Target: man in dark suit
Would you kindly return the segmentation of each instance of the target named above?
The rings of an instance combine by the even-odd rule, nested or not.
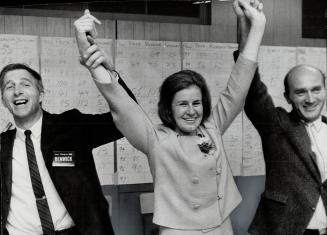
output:
[[[245,112],[261,136],[266,169],[266,178],[265,189],[263,193],[253,221],[249,229],[250,234],[255,235],[313,235],[326,234],[327,222],[326,212],[327,206],[327,123],[327,119],[321,114],[326,101],[325,75],[318,69],[308,65],[299,65],[291,69],[286,76],[284,81],[285,89],[284,95],[287,101],[292,107],[292,111],[288,112],[280,107],[275,107],[272,98],[268,93],[265,84],[260,80],[260,76],[257,70],[250,88],[245,105]],[[240,51],[247,34],[248,23],[242,13],[242,9],[239,9],[238,16],[240,43]]]
[[[44,91],[40,75],[30,68],[22,64],[12,64],[5,67],[0,74],[0,84],[3,103],[13,116],[17,128],[1,133],[1,217],[2,233],[18,235],[23,234],[30,234],[95,235],[105,235],[114,234],[108,212],[108,204],[102,192],[91,150],[96,147],[119,139],[123,136],[116,128],[110,113],[99,114],[95,115],[83,114],[76,110],[70,110],[60,114],[51,114],[43,110],[41,106],[44,95]],[[133,96],[122,80],[119,79],[120,84]],[[103,56],[98,62],[108,66]]]

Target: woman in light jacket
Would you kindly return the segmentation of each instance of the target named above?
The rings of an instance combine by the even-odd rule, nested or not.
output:
[[[243,10],[251,27],[245,47],[233,68],[226,89],[221,93],[217,104],[211,109],[209,92],[205,81],[201,75],[191,70],[180,71],[168,77],[163,83],[160,90],[160,100],[158,105],[159,115],[163,123],[158,125],[154,125],[140,106],[134,102],[118,84],[115,72],[105,70],[101,64],[107,59],[98,53],[99,49],[96,45],[89,45],[85,33],[93,33],[95,18],[88,13],[75,22],[76,37],[81,55],[85,64],[91,72],[97,86],[108,102],[116,125],[133,146],[148,156],[150,167],[154,180],[154,215],[153,222],[160,226],[160,235],[226,235],[233,234],[229,216],[232,211],[241,202],[241,197],[235,184],[227,158],[223,147],[222,136],[233,120],[241,111],[252,79],[257,66],[257,56],[265,26],[265,17],[262,11],[262,4],[249,3],[248,0],[235,0],[234,5],[235,10]],[[85,22],[92,21],[89,25]]]

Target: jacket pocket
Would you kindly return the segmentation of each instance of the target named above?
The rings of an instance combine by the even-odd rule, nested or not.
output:
[[[263,198],[268,199],[284,204],[286,204],[288,197],[288,196],[279,192],[273,191],[275,192],[271,191],[265,191],[262,195]]]

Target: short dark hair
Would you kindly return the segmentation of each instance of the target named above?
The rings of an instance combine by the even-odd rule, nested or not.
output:
[[[3,86],[4,78],[7,73],[14,70],[18,70],[22,69],[27,71],[28,72],[35,78],[37,82],[37,86],[39,91],[42,92],[44,91],[43,82],[42,84],[42,79],[39,73],[34,70],[27,65],[22,63],[14,63],[6,65],[1,71],[0,74],[0,87],[2,92]]]
[[[301,65],[297,65],[290,69],[284,78],[284,89],[285,95],[289,96],[289,83],[288,81],[289,79],[292,75],[294,71],[302,67],[306,67],[311,68],[318,71],[321,75],[323,79],[324,86],[325,86],[326,80],[326,75],[319,69],[313,66],[304,64],[299,64]]]
[[[211,113],[211,100],[209,91],[206,83],[204,78],[198,73],[194,71],[190,70],[183,70],[173,74],[167,77],[162,84],[160,88],[160,95],[158,105],[158,113],[160,118],[164,125],[171,128],[171,129],[175,129],[176,125],[175,121],[172,115],[171,105],[173,99],[175,95],[178,91],[182,90],[194,85],[200,88],[202,94],[203,114],[203,118],[201,123],[208,119]]]

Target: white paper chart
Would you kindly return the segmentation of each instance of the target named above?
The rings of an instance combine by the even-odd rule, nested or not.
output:
[[[41,37],[41,72],[45,89],[45,100],[43,105],[45,109],[55,113],[59,113],[72,108],[76,108],[85,113],[102,113],[109,110],[107,103],[102,96],[96,87],[88,70],[81,65],[78,60],[79,56],[76,43],[73,38],[55,37]],[[97,41],[101,47],[106,49],[108,55],[112,55],[112,42],[108,39],[98,39]]]
[[[281,106],[290,111],[290,107],[287,103],[283,95],[284,89],[283,80],[288,70],[296,64],[296,48],[292,47],[261,46],[259,56],[259,71],[263,82],[267,85],[269,94],[271,95],[276,106]],[[265,174],[265,166],[263,158],[262,146],[260,137],[257,131],[249,120],[245,114],[243,116],[243,152],[242,171],[242,175],[246,176],[253,175],[261,175]]]
[[[324,72],[325,74],[327,71],[327,53],[326,48],[322,48],[304,47],[297,47],[297,64],[307,64],[312,65],[318,68]]]
[[[191,69],[201,74],[207,82],[212,98],[212,105],[215,105],[221,92],[225,89],[234,63],[233,57],[233,53],[237,48],[236,44],[219,43],[185,42],[183,44],[183,69]],[[240,131],[242,128],[242,115],[240,114],[235,119],[231,125],[226,131],[223,136],[224,147],[234,175],[241,175],[242,151],[242,132]]]
[[[60,113],[69,109],[76,108],[85,113],[103,113],[109,111],[108,105],[96,87],[88,70],[79,64],[79,56],[76,43],[73,38],[55,37],[41,37],[41,72],[45,89],[45,99],[42,106],[51,113]],[[114,153],[113,142],[99,147],[93,150],[94,159],[101,184],[113,184],[114,162]],[[108,39],[97,39],[97,43],[106,50],[108,55],[112,55],[112,41]]]
[[[0,34],[0,69],[1,69],[8,64],[13,63],[23,63],[28,65],[34,69],[34,70],[39,71],[38,41],[37,36],[17,35],[8,35]],[[3,105],[0,101],[0,132],[7,126],[8,122],[13,123],[12,117],[8,111]]]
[[[152,121],[156,124],[160,122],[157,115],[158,89],[163,80],[169,75],[181,69],[181,63],[180,42],[174,42],[148,41],[126,40],[117,40],[116,57],[115,64],[118,71],[124,80],[133,92],[139,103],[144,109]],[[152,177],[150,173],[148,162],[146,156],[131,146],[126,139],[117,142],[117,184],[142,183],[152,182]]]
[[[115,184],[114,181],[114,143],[108,143],[110,144],[103,145],[96,148],[92,151],[97,171],[98,175],[101,185],[111,185]]]
[[[225,88],[234,63],[232,53],[237,48],[236,44],[223,43],[175,42],[128,40],[117,40],[115,45],[110,39],[97,39],[100,46],[105,49],[111,61],[115,61],[116,69],[131,90],[154,124],[160,123],[157,113],[157,105],[160,85],[167,76],[182,69],[192,69],[203,75],[207,82],[212,95],[212,103],[215,104],[221,91]],[[2,68],[9,63],[25,63],[41,73],[45,89],[45,99],[42,104],[44,109],[52,113],[60,113],[68,109],[76,108],[85,113],[103,113],[109,110],[108,105],[96,87],[87,69],[79,64],[77,46],[74,38],[52,37],[42,37],[22,35],[0,35],[0,67]],[[327,68],[326,55],[326,48],[261,46],[259,58],[259,69],[262,79],[267,86],[276,106],[281,106],[290,111],[291,106],[287,104],[283,95],[284,90],[283,79],[290,68],[297,64],[311,64],[326,73]],[[94,157],[101,184],[132,184],[153,182],[146,156],[132,147],[125,138],[118,142],[115,148],[113,143],[101,146],[93,150]],[[224,143],[233,174],[245,176],[266,174],[260,138],[257,132],[244,113],[242,112],[234,121],[223,136]],[[4,129],[8,122],[13,122],[10,114],[0,102],[0,131]],[[117,171],[114,175],[114,163],[117,167]],[[113,159],[117,159],[116,164]]]

